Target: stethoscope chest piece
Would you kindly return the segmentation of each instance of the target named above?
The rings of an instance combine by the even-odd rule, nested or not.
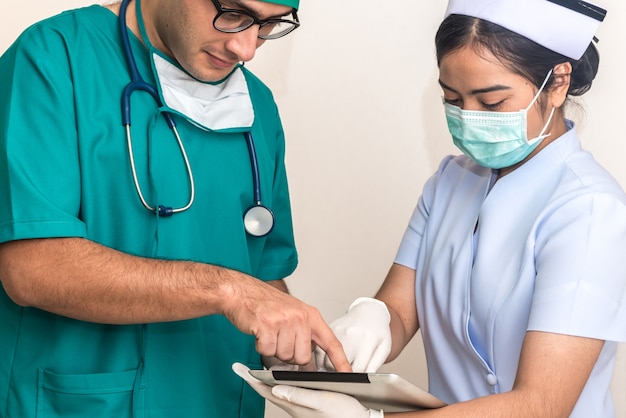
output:
[[[259,204],[252,206],[245,211],[243,219],[246,232],[251,235],[257,237],[263,237],[269,234],[272,230],[274,226],[274,216],[270,209],[265,206]]]

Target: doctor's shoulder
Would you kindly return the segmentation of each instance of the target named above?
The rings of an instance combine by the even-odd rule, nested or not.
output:
[[[100,22],[107,21],[107,15],[113,16],[110,11],[98,5],[91,6],[65,11],[32,24],[21,33],[3,55],[11,55],[18,56],[22,54],[31,55],[45,59],[47,55],[61,63],[64,59],[63,55],[69,55],[75,52],[79,54],[80,48],[94,48],[92,39],[107,38],[106,31]],[[114,35],[108,34],[109,39]]]

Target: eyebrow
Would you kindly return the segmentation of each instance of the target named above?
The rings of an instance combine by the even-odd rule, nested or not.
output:
[[[254,16],[260,20],[265,20],[258,17],[257,11],[244,4],[239,0],[227,0],[219,3],[223,6],[222,7],[235,10],[241,10],[246,12]],[[283,14],[269,17],[266,19],[271,19],[280,18],[291,15],[292,11],[290,11]]]
[[[495,85],[484,88],[471,90],[470,93],[471,95],[475,95],[480,94],[492,92],[496,91],[509,90],[511,89],[511,87],[497,84]],[[440,80],[437,80],[442,88],[453,92],[458,94],[459,92],[447,85]]]

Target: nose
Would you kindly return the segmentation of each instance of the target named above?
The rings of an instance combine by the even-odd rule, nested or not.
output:
[[[254,25],[243,31],[231,34],[231,36],[227,44],[227,49],[238,57],[239,61],[246,62],[251,60],[254,58],[256,50],[264,41],[258,37],[259,29],[259,25]]]
[[[479,111],[484,110],[481,104],[478,100],[470,98],[466,98],[461,100],[461,101],[458,105],[462,110],[473,111]]]

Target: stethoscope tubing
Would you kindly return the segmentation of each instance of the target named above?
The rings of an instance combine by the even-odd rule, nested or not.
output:
[[[163,107],[162,101],[156,88],[144,80],[139,73],[135,58],[132,53],[126,20],[126,13],[130,0],[122,0],[120,7],[118,24],[122,45],[130,74],[131,80],[122,91],[121,104],[122,120],[125,130],[130,162],[134,184],[142,205],[147,209],[161,216],[168,216],[185,211],[191,207],[195,199],[195,184],[189,159],[172,114],[166,111],[161,112],[168,125],[173,132],[184,160],[188,176],[190,188],[190,197],[188,202],[185,206],[178,208],[173,208],[161,205],[156,208],[149,205],[144,196],[138,179],[132,143],[131,126],[131,96],[133,92],[140,90],[146,92],[151,95],[159,107]],[[249,154],[252,176],[254,204],[244,212],[244,227],[247,233],[256,237],[262,237],[267,235],[274,229],[274,216],[271,210],[262,204],[260,172],[256,150],[251,132],[248,131],[244,133]]]
[[[260,181],[259,175],[259,171],[258,160],[254,143],[252,136],[250,132],[246,132],[244,133],[246,140],[247,146],[248,148],[252,174],[253,186],[253,192],[254,200],[258,206],[262,201]]]
[[[122,95],[122,123],[125,125],[131,125],[131,111],[130,98],[133,92],[137,90],[142,90],[150,94],[160,107],[163,106],[160,97],[155,87],[144,81],[139,72],[132,51],[128,34],[128,29],[126,23],[126,13],[130,0],[123,0],[120,6],[118,24],[125,57],[131,77],[131,81],[124,89]],[[164,112],[163,114],[171,128],[176,125],[172,117],[169,113]]]
[[[128,149],[133,179],[136,190],[143,205],[146,209],[154,212],[158,212],[160,216],[168,216],[185,211],[191,207],[195,199],[195,183],[189,160],[184,146],[172,115],[168,112],[161,112],[170,128],[173,132],[179,146],[187,171],[190,189],[190,197],[188,202],[185,206],[178,208],[173,208],[161,205],[157,209],[148,204],[142,192],[137,174],[132,143],[132,136],[130,131],[131,121],[131,96],[133,92],[140,90],[149,93],[161,108],[163,104],[155,87],[144,81],[139,72],[132,51],[126,23],[126,12],[130,0],[123,0],[120,6],[118,24],[123,48],[128,67],[131,77],[131,82],[126,85],[122,92],[121,102],[122,118],[122,123],[125,128]]]

